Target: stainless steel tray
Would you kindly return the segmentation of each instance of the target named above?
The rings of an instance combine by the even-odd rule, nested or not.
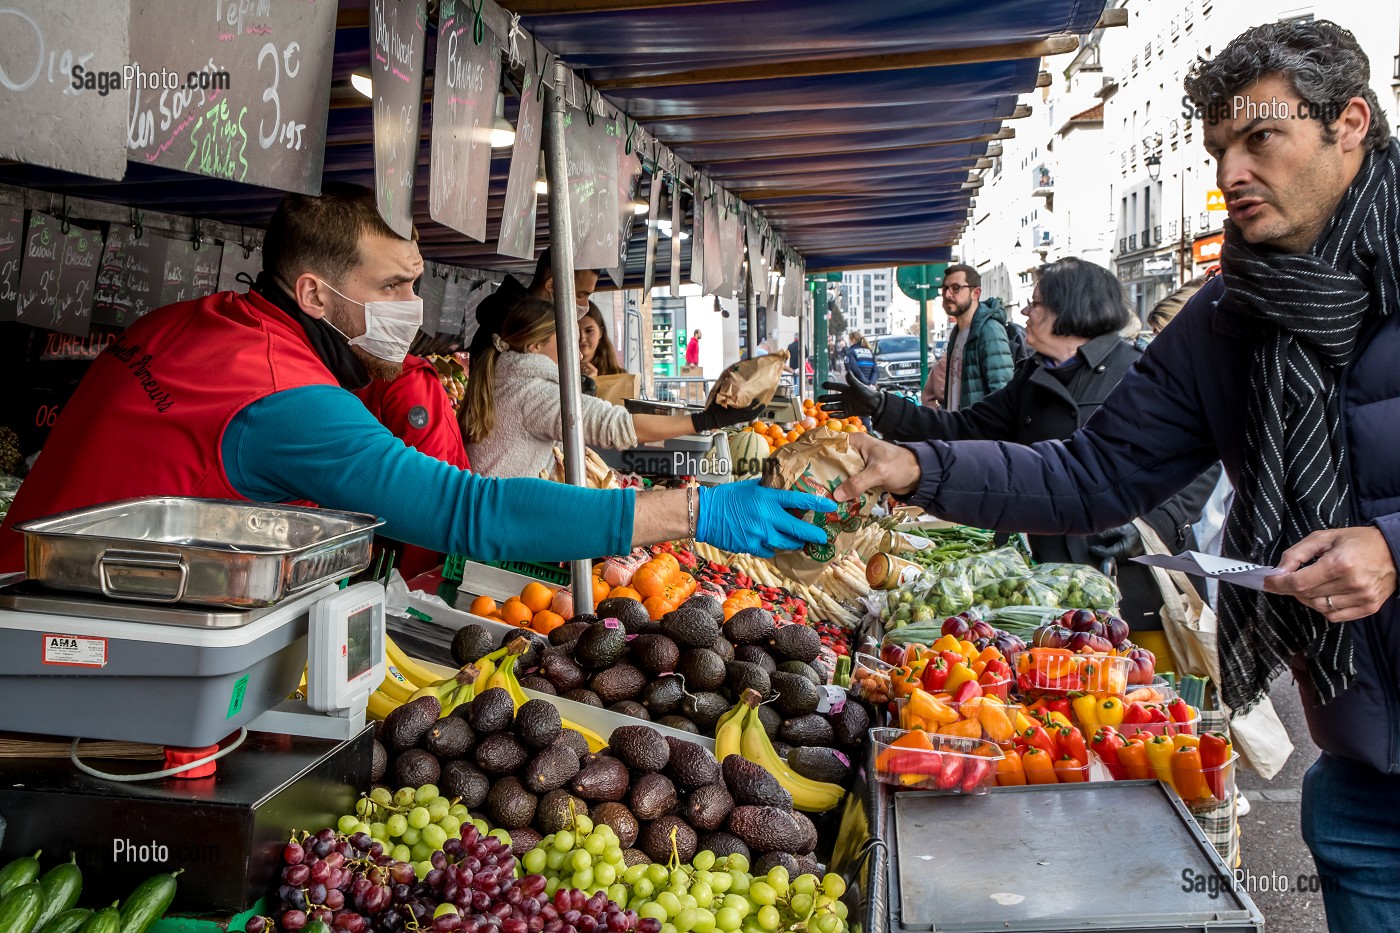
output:
[[[373,530],[384,522],[365,514],[293,506],[177,497],[157,497],[120,501],[30,521],[14,526],[25,535],[27,577],[54,589],[102,595],[112,599],[172,604],[264,608],[309,587],[357,572],[369,564]]]

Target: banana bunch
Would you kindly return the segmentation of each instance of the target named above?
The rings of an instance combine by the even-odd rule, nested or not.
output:
[[[515,670],[517,659],[530,648],[528,639],[521,635],[506,646],[482,659],[477,663],[494,662],[494,667],[486,679],[480,681],[482,690],[498,687],[505,689],[511,696],[517,710],[529,699],[519,682]],[[562,727],[581,733],[588,743],[591,751],[597,752],[607,747],[607,740],[592,730],[563,718]]]
[[[716,725],[715,740],[715,757],[721,762],[730,755],[739,755],[764,767],[791,795],[795,809],[807,812],[824,812],[834,809],[845,796],[845,789],[836,784],[811,780],[792,771],[773,746],[757,713],[762,697],[755,691],[747,689],[738,704],[722,717]]]

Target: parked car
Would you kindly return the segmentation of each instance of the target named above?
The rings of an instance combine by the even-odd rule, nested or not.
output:
[[[885,335],[872,341],[879,374],[879,384],[885,388],[910,390],[916,394],[922,389],[920,363],[920,343],[918,335]],[[938,356],[931,344],[930,349],[930,364]]]

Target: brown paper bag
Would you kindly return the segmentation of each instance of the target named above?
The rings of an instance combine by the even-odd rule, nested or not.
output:
[[[625,399],[638,398],[640,394],[640,375],[635,373],[624,373],[613,375],[601,375],[594,377],[597,389],[596,397],[616,405],[623,405]]]
[[[768,487],[790,489],[831,498],[835,490],[848,478],[864,468],[864,458],[849,445],[849,434],[819,427],[805,433],[796,440],[783,446],[766,461],[762,484]],[[882,494],[880,490],[872,489],[857,500],[839,504],[835,511],[826,513],[808,511],[802,517],[826,531],[827,541],[816,545],[809,544],[799,551],[779,551],[773,561],[780,572],[799,582],[815,583],[829,563],[859,541],[861,530],[873,521],[869,513]]]
[[[707,408],[714,404],[733,409],[744,409],[756,404],[768,404],[776,392],[788,355],[784,350],[756,358],[742,360],[725,369],[713,386],[706,401]]]

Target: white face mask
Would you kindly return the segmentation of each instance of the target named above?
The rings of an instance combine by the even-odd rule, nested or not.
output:
[[[361,347],[376,358],[392,363],[402,363],[421,325],[423,318],[423,300],[419,298],[403,300],[359,302],[349,298],[326,282],[325,285],[345,300],[365,307],[366,333],[360,336],[348,339],[349,345]]]

